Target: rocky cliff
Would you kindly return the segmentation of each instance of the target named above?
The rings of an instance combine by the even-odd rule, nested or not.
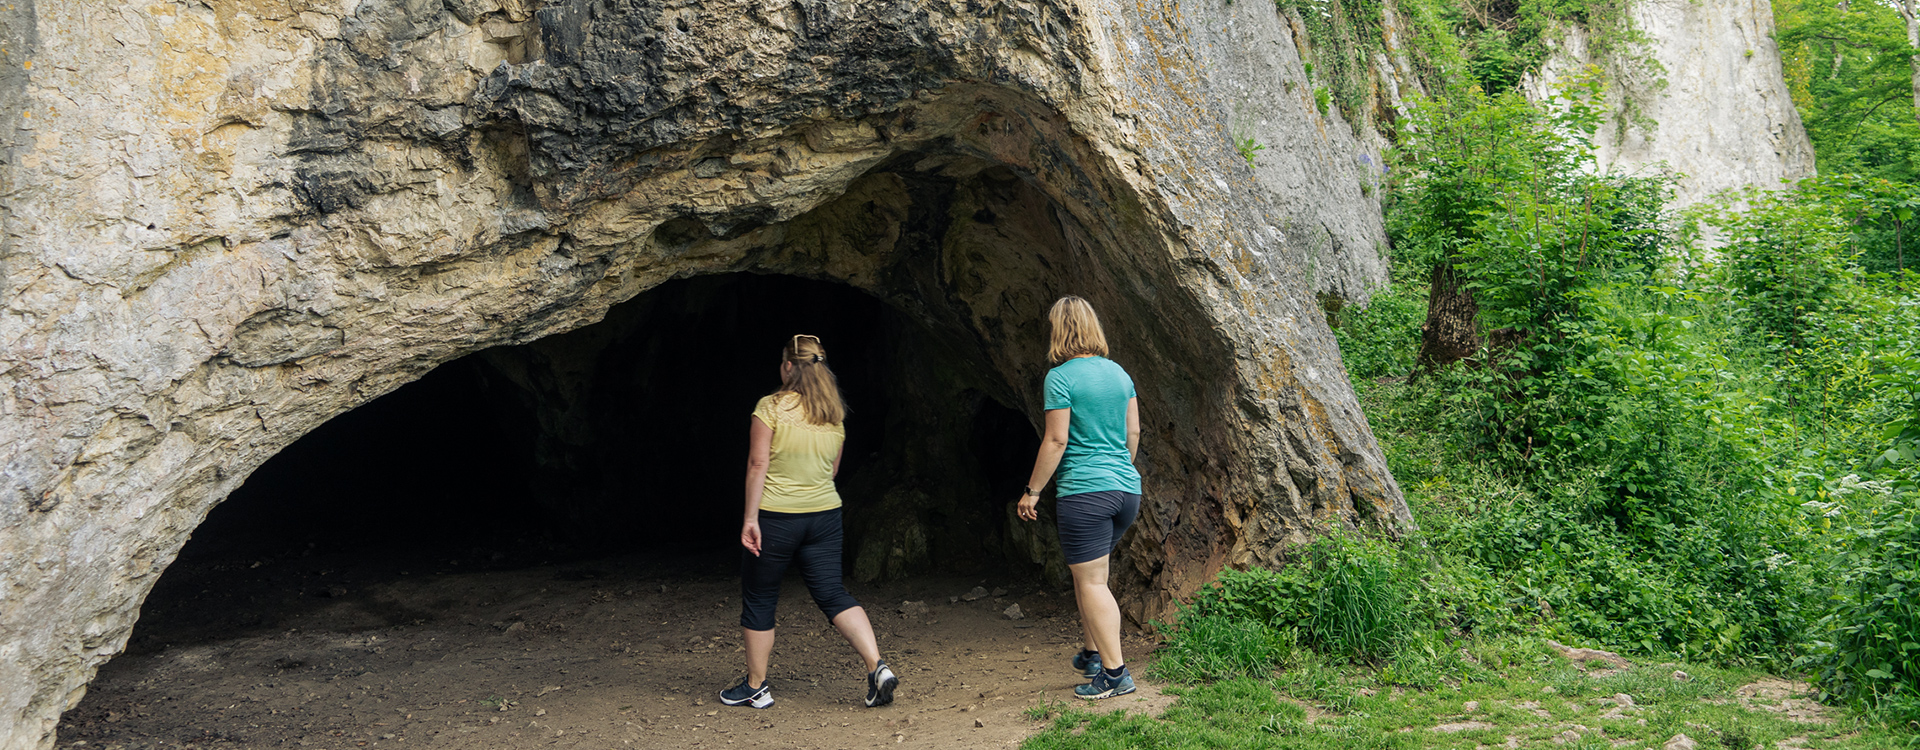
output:
[[[4,227],[0,272],[0,749],[50,747],[59,713],[78,699],[96,667],[123,648],[144,596],[200,520],[262,462],[319,424],[468,352],[535,341],[597,321],[614,305],[671,278],[730,272],[794,275],[846,284],[876,296],[945,343],[985,390],[1036,417],[1046,304],[1063,292],[1087,295],[1104,314],[1144,401],[1147,507],[1122,551],[1117,580],[1133,616],[1156,615],[1223,565],[1263,562],[1322,523],[1405,524],[1407,510],[1351,393],[1313,288],[1364,289],[1379,219],[1351,150],[1261,65],[1292,66],[1288,40],[1250,3],[1086,0],[907,2],[882,0],[160,0],[135,6],[101,0],[16,0],[0,12]],[[1246,127],[1271,148],[1251,170],[1232,141]]]
[[[1550,95],[1552,84],[1591,65],[1607,69],[1615,80],[1609,91],[1613,114],[1596,143],[1601,163],[1632,172],[1663,163],[1681,175],[1675,192],[1679,204],[1691,204],[1721,190],[1747,185],[1775,186],[1815,174],[1815,155],[1785,83],[1769,3],[1738,0],[1636,0],[1631,5],[1632,26],[1648,40],[1644,45],[1608,45],[1616,49],[1604,55],[1596,53],[1592,30],[1571,26],[1541,71],[1523,84],[1536,100]]]

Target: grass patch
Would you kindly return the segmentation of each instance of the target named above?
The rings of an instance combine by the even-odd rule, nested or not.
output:
[[[1783,742],[1799,748],[1903,748],[1915,746],[1915,736],[1855,722],[1844,709],[1813,709],[1805,682],[1785,702],[1802,713],[1770,710],[1780,702],[1742,699],[1740,687],[1771,679],[1761,672],[1690,663],[1640,664],[1621,670],[1572,663],[1536,638],[1510,637],[1463,643],[1452,648],[1470,678],[1422,688],[1404,687],[1387,669],[1335,664],[1306,654],[1299,665],[1269,678],[1239,677],[1203,684],[1168,687],[1179,699],[1159,717],[1121,712],[1098,715],[1079,707],[1051,704],[1028,716],[1050,722],[1023,746],[1029,750],[1097,748],[1322,748],[1346,750],[1373,748],[1454,748],[1476,750],[1516,743],[1522,747],[1619,749],[1660,747],[1676,735],[1686,734],[1702,748],[1772,748]],[[1805,720],[1805,710],[1821,710],[1817,723]]]

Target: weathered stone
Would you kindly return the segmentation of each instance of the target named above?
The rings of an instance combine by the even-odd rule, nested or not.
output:
[[[1596,64],[1610,72],[1610,120],[1602,128],[1595,143],[1600,163],[1631,172],[1650,169],[1661,164],[1681,174],[1675,197],[1680,205],[1692,204],[1716,192],[1746,185],[1775,186],[1815,174],[1815,155],[1785,82],[1770,5],[1718,1],[1636,0],[1628,5],[1633,25],[1650,41],[1647,45],[1613,45],[1616,51],[1606,58],[1594,54],[1590,31],[1577,25],[1569,28],[1540,74],[1523,83],[1534,98],[1547,96],[1553,84]]]
[[[1292,65],[1268,7],[1058,0],[1021,4],[704,0],[496,0],[157,0],[136,10],[100,0],[15,2],[0,12],[11,67],[0,73],[0,195],[6,195],[0,260],[0,670],[0,749],[49,747],[59,713],[78,700],[95,669],[123,647],[144,596],[201,518],[266,459],[321,423],[469,352],[536,341],[601,319],[610,307],[672,278],[742,271],[833,280],[871,293],[948,342],[987,396],[1038,416],[1047,302],[1066,292],[1088,297],[1105,318],[1144,402],[1146,507],[1116,557],[1115,584],[1129,616],[1144,622],[1226,566],[1268,563],[1325,524],[1407,525],[1407,510],[1352,394],[1313,293],[1337,278],[1367,279],[1378,208],[1360,195],[1362,165],[1340,138],[1293,131],[1304,106],[1241,58],[1257,54]],[[1285,101],[1255,131],[1270,147],[1253,170],[1232,146],[1241,102]],[[1014,543],[1037,553],[1042,531]]]

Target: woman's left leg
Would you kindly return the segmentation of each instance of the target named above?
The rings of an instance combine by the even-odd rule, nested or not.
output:
[[[1086,633],[1092,643],[1093,649],[1099,651],[1104,667],[1117,670],[1125,665],[1120,635],[1121,613],[1108,585],[1109,556],[1102,556],[1094,560],[1069,565],[1075,588],[1076,599]]]
[[[868,617],[861,606],[857,606],[844,610],[832,618],[831,622],[843,637],[849,642],[864,661],[868,672],[876,670],[881,660],[876,638]]]
[[[889,704],[900,681],[881,658],[873,628],[864,610],[845,588],[841,568],[843,532],[839,510],[820,514],[810,532],[808,541],[794,556],[815,603],[865,661],[868,675],[867,706],[874,707]]]

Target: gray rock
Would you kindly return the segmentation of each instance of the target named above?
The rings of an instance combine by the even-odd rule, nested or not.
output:
[[[1023,620],[1025,616],[1019,604],[1015,603],[1005,609],[1002,614],[1008,619],[1013,620]]]
[[[1117,553],[1114,586],[1130,618],[1148,622],[1222,565],[1268,565],[1327,523],[1408,528],[1407,508],[1352,392],[1314,291],[1360,296],[1383,278],[1377,196],[1364,189],[1371,150],[1282,84],[1303,79],[1290,31],[1261,3],[1140,7],[1058,0],[981,7],[880,0],[701,0],[699,23],[678,29],[667,3],[361,0],[349,16],[336,4],[235,0],[162,14],[116,12],[106,0],[6,4],[0,27],[11,57],[36,63],[0,73],[0,192],[6,195],[0,246],[0,581],[0,750],[50,747],[59,714],[78,701],[98,667],[123,649],[147,593],[204,516],[267,459],[321,424],[471,352],[544,340],[602,319],[612,307],[673,278],[745,272],[835,280],[875,296],[943,335],[985,397],[1038,414],[1045,304],[1071,290],[1100,310],[1156,424],[1140,460],[1149,469],[1142,517]],[[1037,568],[1063,573],[1045,526],[1008,524],[1011,548]],[[1232,143],[1243,132],[1269,146],[1250,169]]]
[[[925,616],[930,614],[930,609],[924,601],[904,601],[897,610],[904,616],[910,617]]]
[[[989,592],[983,587],[977,586],[959,597],[962,601],[972,602],[989,596]]]
[[[1663,744],[1663,750],[1696,750],[1698,744],[1696,741],[1684,734],[1677,734]]]
[[[1570,28],[1540,75],[1522,83],[1534,99],[1549,95],[1552,85],[1596,63],[1610,72],[1611,119],[1599,131],[1596,146],[1600,162],[1631,171],[1663,163],[1684,176],[1676,187],[1676,201],[1685,206],[1721,190],[1747,185],[1771,187],[1815,174],[1815,155],[1783,77],[1782,61],[1774,37],[1774,23],[1769,4],[1681,0],[1637,0],[1628,7],[1634,26],[1651,40],[1646,47],[1627,46],[1624,58],[1601,59],[1592,53],[1591,33],[1577,26]],[[1628,103],[1653,124],[1650,128],[1633,124]],[[1639,57],[1659,65],[1657,72],[1631,62]]]

